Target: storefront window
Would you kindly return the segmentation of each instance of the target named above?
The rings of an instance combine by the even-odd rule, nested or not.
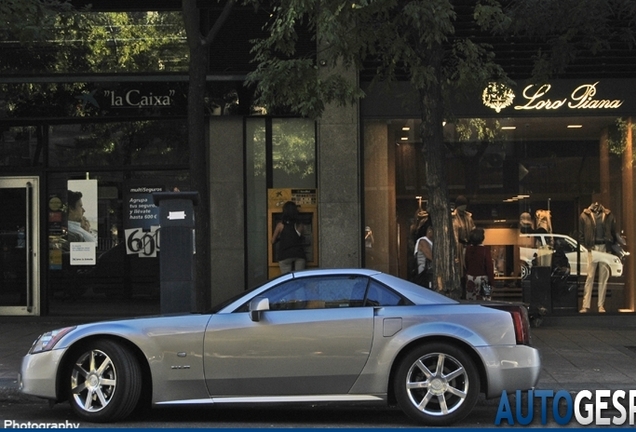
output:
[[[56,125],[50,126],[49,165],[53,167],[86,166],[111,166],[115,165],[136,166],[158,166],[184,164],[188,163],[187,136],[185,122],[181,120],[159,120],[155,121],[137,121],[110,123],[91,123]]]
[[[467,197],[469,210],[476,225],[486,230],[486,244],[491,248],[496,276],[504,287],[518,287],[520,296],[521,285],[532,267],[547,262],[546,252],[555,252],[557,244],[567,244],[573,281],[565,283],[564,293],[553,293],[552,306],[578,312],[576,289],[582,294],[587,272],[587,252],[576,253],[582,214],[597,204],[614,216],[616,233],[611,241],[617,241],[630,227],[634,212],[631,141],[625,139],[634,130],[622,125],[631,121],[608,116],[581,117],[463,118],[444,124],[444,135],[447,152],[446,168],[450,210],[460,195]],[[413,119],[388,121],[366,120],[365,125],[365,225],[373,230],[374,244],[366,249],[365,266],[391,272],[407,279],[409,258],[413,253],[414,239],[409,236],[419,213],[425,212],[428,194],[420,139],[414,131],[419,130],[419,120]],[[631,284],[624,276],[628,261],[607,247],[603,256],[610,274],[605,309],[616,311],[623,305],[625,286]],[[385,210],[386,206],[396,209],[396,222]],[[536,243],[532,233],[541,233],[540,244]]]
[[[315,122],[305,119],[273,119],[272,124],[272,155],[273,181],[272,188],[316,188],[316,179],[315,158],[316,152],[315,133]]]
[[[48,211],[48,305],[51,313],[73,314],[73,304],[96,302],[106,313],[109,309],[108,305],[118,308],[130,307],[131,311],[119,310],[111,312],[118,314],[145,314],[158,312],[160,238],[158,210],[153,201],[152,192],[179,190],[186,191],[189,185],[187,136],[184,119],[164,119],[149,121],[130,121],[58,124],[50,125],[48,131],[48,163],[52,171],[48,176],[47,194],[50,202],[59,203]]]
[[[310,190],[315,197],[316,178],[315,159],[316,149],[315,122],[307,119],[285,118],[247,118],[246,123],[246,164],[245,168],[246,178],[246,216],[247,220],[246,243],[247,256],[246,265],[248,287],[253,287],[268,280],[269,236],[268,216],[273,209],[269,208],[268,189]],[[311,220],[306,236],[311,240]],[[313,255],[309,254],[307,260],[312,261]]]
[[[43,139],[41,129],[33,126],[25,126],[23,127],[8,127],[1,131],[0,138],[0,166],[15,167],[21,167],[38,166],[42,164],[43,146]]]
[[[49,308],[52,314],[75,314],[74,305],[91,303],[100,304],[104,312],[108,313],[109,305],[116,308],[129,308],[131,316],[158,312],[160,280],[159,268],[160,238],[156,232],[159,222],[155,216],[159,212],[152,204],[152,191],[187,190],[189,176],[187,171],[140,171],[74,172],[54,173],[49,176],[49,201],[62,203],[49,211],[47,231],[49,236],[48,265]],[[95,239],[94,262],[83,263],[73,256],[74,252],[70,241],[84,241],[70,236],[72,213],[72,193],[82,192],[84,215],[90,219],[90,232]],[[114,314],[123,314],[126,310],[110,310]],[[95,194],[88,192],[93,185]]]

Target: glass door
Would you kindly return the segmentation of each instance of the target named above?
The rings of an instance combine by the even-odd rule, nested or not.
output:
[[[38,262],[39,248],[38,189],[38,177],[0,177],[0,202],[4,206],[0,213],[0,315],[39,315],[39,267]]]

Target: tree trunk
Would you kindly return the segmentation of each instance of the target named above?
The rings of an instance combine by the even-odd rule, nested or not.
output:
[[[210,213],[209,194],[208,150],[205,140],[205,99],[206,76],[208,61],[208,48],[201,36],[199,12],[195,2],[190,0],[184,0],[182,5],[187,36],[190,49],[189,72],[188,104],[187,113],[188,140],[190,155],[190,183],[193,190],[199,192],[199,202],[195,209],[196,236],[195,241],[196,253],[195,257],[196,311],[209,309],[211,280],[210,275],[210,224],[209,217]]]
[[[450,203],[446,178],[445,150],[443,142],[443,104],[441,82],[441,61],[443,50],[440,44],[430,50],[427,55],[431,69],[437,71],[437,80],[428,80],[424,88],[420,90],[420,111],[422,115],[420,133],[425,164],[426,182],[429,196],[428,209],[431,216],[434,233],[433,248],[435,283],[436,290],[454,299],[459,299],[461,294],[459,264],[456,259],[456,247],[451,217]]]

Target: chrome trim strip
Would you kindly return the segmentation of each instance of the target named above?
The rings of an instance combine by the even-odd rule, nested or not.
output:
[[[372,395],[300,395],[296,396],[259,396],[237,397],[221,397],[204,399],[179,400],[158,402],[156,405],[177,405],[194,404],[239,403],[272,403],[295,402],[352,402],[375,401],[384,401],[384,397]]]

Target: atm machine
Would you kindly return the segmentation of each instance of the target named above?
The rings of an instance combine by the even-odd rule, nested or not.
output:
[[[282,209],[285,202],[292,201],[297,204],[301,219],[301,222],[304,226],[304,247],[307,260],[306,268],[318,267],[317,218],[317,193],[316,189],[305,189],[275,188],[268,190],[268,275],[270,279],[279,275],[280,271],[278,264],[275,258],[274,247],[271,242],[272,235],[276,225],[281,220],[282,214]]]

